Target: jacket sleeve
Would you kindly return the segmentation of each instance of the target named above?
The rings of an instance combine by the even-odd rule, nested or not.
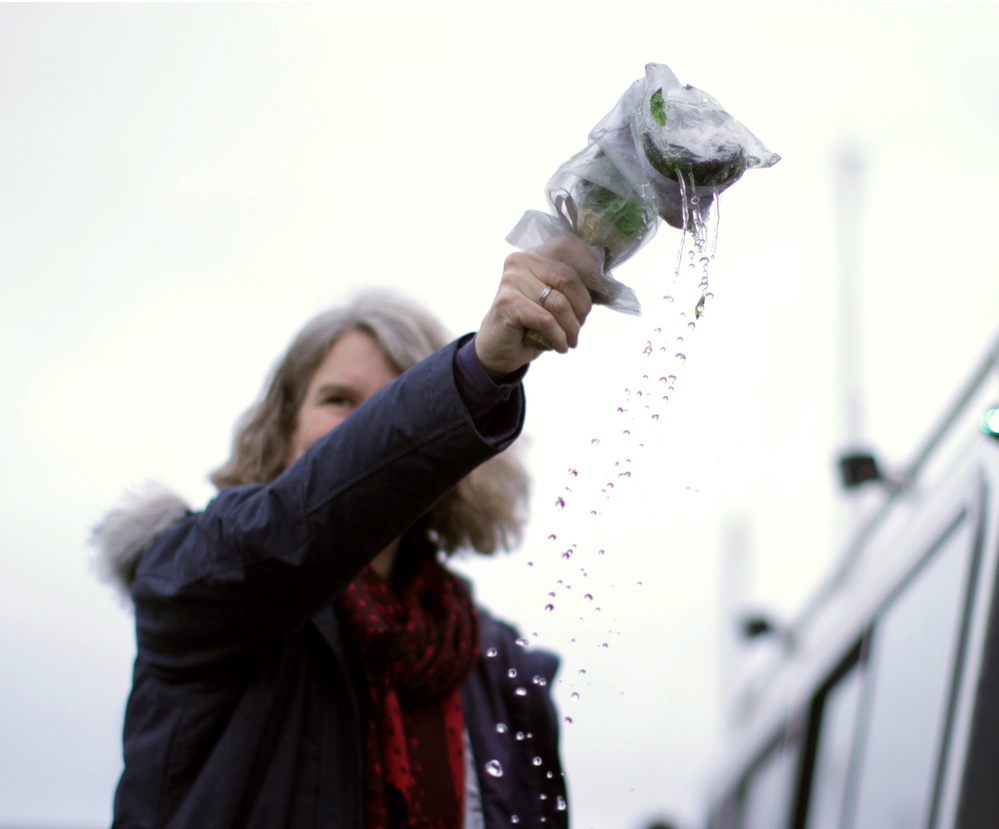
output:
[[[165,672],[194,670],[238,658],[291,633],[343,589],[378,552],[401,535],[474,468],[508,446],[521,431],[524,414],[522,386],[491,413],[489,435],[477,429],[456,387],[453,363],[459,340],[412,368],[370,398],[342,424],[318,441],[272,484],[226,489],[201,513],[196,513],[152,545],[138,568],[134,589],[139,647],[151,665]]]

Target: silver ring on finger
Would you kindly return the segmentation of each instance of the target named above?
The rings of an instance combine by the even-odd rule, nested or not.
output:
[[[551,292],[552,288],[550,285],[546,285],[544,289],[540,295],[537,301],[540,306],[543,306],[546,300]]]

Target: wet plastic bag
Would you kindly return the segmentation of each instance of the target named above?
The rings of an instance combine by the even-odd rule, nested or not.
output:
[[[572,232],[593,249],[603,271],[589,288],[595,302],[626,313],[640,313],[640,304],[633,290],[615,279],[610,271],[633,255],[655,235],[660,219],[681,230],[690,227],[710,206],[719,193],[738,180],[747,169],[768,167],[781,160],[708,94],[690,85],[682,85],[667,65],[649,63],[644,78],[634,82],[611,110],[590,132],[588,146],[559,167],[545,188],[551,212],[527,211],[506,239],[519,249],[530,249],[553,237]]]

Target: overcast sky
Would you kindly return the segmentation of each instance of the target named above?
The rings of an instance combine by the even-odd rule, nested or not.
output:
[[[365,284],[393,287],[434,308],[455,334],[475,329],[498,284],[508,232],[527,208],[544,209],[544,183],[650,61],[667,63],[682,80],[708,91],[783,159],[773,169],[750,171],[723,196],[706,313],[690,329],[697,277],[675,269],[682,235],[668,227],[617,274],[644,303],[640,318],[597,309],[575,354],[547,356],[530,369],[525,447],[535,480],[531,523],[523,548],[502,560],[469,564],[481,601],[563,656],[559,700],[576,829],[639,829],[656,813],[696,816],[732,664],[722,667],[723,595],[793,616],[849,534],[832,460],[849,436],[875,446],[889,465],[903,466],[998,332],[999,248],[995,243],[999,98],[999,7],[989,4],[503,4],[213,5],[0,5],[0,372],[6,392],[0,415],[3,586],[0,591],[0,822],[95,827],[107,824],[120,764],[120,727],[134,653],[131,611],[92,575],[88,530],[128,489],[156,479],[200,506],[213,494],[205,476],[227,457],[233,422],[254,398],[272,362],[306,318]],[[859,295],[855,316],[842,318],[836,169],[845,146],[862,161],[855,203]],[[848,386],[859,389],[859,407],[844,406]],[[843,369],[846,340],[860,356]]]

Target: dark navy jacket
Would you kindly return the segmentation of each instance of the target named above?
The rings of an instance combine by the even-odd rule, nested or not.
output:
[[[124,727],[125,768],[115,797],[115,829],[158,827],[210,829],[363,829],[361,738],[355,697],[332,600],[385,545],[402,534],[473,468],[508,446],[524,423],[521,386],[487,413],[488,429],[477,428],[459,394],[454,377],[455,343],[415,366],[371,398],[270,485],[225,489],[203,512],[190,514],[151,543],[138,564],[133,589],[138,649]],[[481,657],[461,692],[487,827],[568,826],[564,782],[558,756],[558,722],[549,692],[556,668],[554,656],[518,646],[514,630],[481,613]]]

